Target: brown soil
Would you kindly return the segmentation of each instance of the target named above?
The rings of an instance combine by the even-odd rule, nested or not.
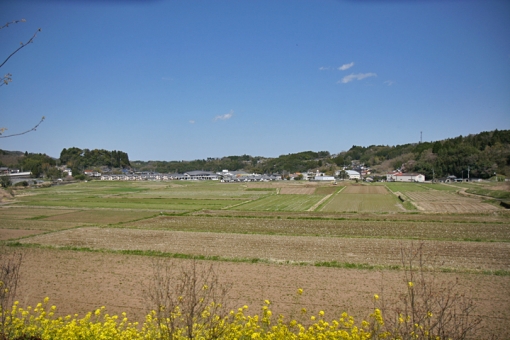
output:
[[[27,230],[7,229],[0,229],[0,240],[6,240],[19,238],[23,237],[37,234],[46,232],[43,230]]]
[[[85,227],[32,237],[19,242],[24,243],[33,243],[51,246],[83,247],[95,249],[159,251],[169,253],[214,256],[218,256],[233,259],[261,259],[273,262],[303,262],[332,261],[387,266],[400,264],[399,256],[401,247],[410,245],[416,241],[405,240],[349,238],[261,235],[251,235],[224,233],[194,232]],[[463,242],[441,241],[424,241],[424,254],[433,268],[448,268],[479,271],[484,270],[510,270],[510,243],[502,242]]]
[[[13,196],[7,191],[1,188],[0,189],[0,202],[4,202],[8,200],[13,198]]]
[[[227,304],[233,308],[248,304],[250,313],[254,314],[259,312],[264,299],[270,299],[274,313],[297,314],[301,307],[306,307],[310,313],[316,313],[323,309],[328,317],[338,317],[343,310],[359,318],[366,317],[373,307],[372,298],[374,293],[381,295],[381,286],[385,285],[384,298],[393,298],[405,288],[401,271],[389,271],[357,270],[303,266],[213,262],[222,281],[234,284]],[[81,315],[105,305],[109,313],[116,314],[127,312],[130,319],[142,321],[147,309],[143,296],[143,291],[149,282],[151,271],[151,257],[142,256],[38,249],[21,249],[26,253],[22,273],[23,286],[19,298],[21,305],[34,305],[45,297],[50,297],[50,304],[58,307],[58,315],[77,314]],[[478,306],[477,312],[486,317],[488,326],[500,338],[508,338],[510,334],[510,277],[466,274],[439,273],[436,277],[438,281],[453,281],[457,278],[460,284],[460,290],[473,297]],[[305,292],[298,300],[295,293],[298,288],[303,288]],[[188,260],[173,260],[177,266]],[[198,261],[199,265],[212,263],[207,261]]]
[[[407,192],[406,194],[420,210],[438,213],[477,213],[495,211],[499,209],[491,204],[481,202],[480,198],[467,197],[451,193]]]
[[[495,190],[510,191],[510,182],[501,182],[501,184],[493,185],[495,186],[490,187],[491,190]]]

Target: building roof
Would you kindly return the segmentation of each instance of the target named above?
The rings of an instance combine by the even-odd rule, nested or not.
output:
[[[189,171],[185,173],[191,176],[216,176],[216,173],[208,171],[203,171],[198,170],[194,171]]]
[[[393,175],[397,176],[423,176],[422,174],[416,173],[398,173]]]

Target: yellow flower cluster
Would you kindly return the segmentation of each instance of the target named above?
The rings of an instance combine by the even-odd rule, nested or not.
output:
[[[159,339],[189,339],[191,333],[195,339],[223,339],[227,340],[242,339],[297,339],[303,340],[312,339],[334,339],[355,340],[392,338],[390,333],[382,331],[384,320],[381,310],[376,308],[370,316],[369,320],[356,324],[354,318],[346,313],[341,314],[339,318],[327,321],[325,311],[319,311],[317,315],[312,315],[306,325],[296,320],[286,320],[283,315],[275,316],[270,309],[271,301],[265,300],[260,314],[248,315],[248,306],[244,306],[223,317],[211,314],[211,309],[207,309],[195,319],[191,330],[185,326],[175,329],[170,329],[171,321],[184,316],[178,307],[171,313],[164,313],[153,311],[147,315],[143,324],[129,322],[124,312],[119,316],[106,314],[106,308],[102,307],[79,318],[77,314],[59,318],[55,316],[56,306],[47,306],[50,299],[46,298],[43,303],[39,303],[35,308],[22,309],[16,301],[10,310],[0,311],[5,321],[1,326],[0,335],[12,339],[32,336],[42,339],[125,339],[133,340],[142,339],[146,340]],[[215,321],[210,323],[201,322],[200,318]]]

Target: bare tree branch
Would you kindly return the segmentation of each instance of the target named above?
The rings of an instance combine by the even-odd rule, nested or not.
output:
[[[25,43],[21,42],[21,46],[18,48],[13,52],[0,64],[0,68],[15,54],[24,47],[33,42],[37,34],[37,33],[41,31],[41,28],[39,28],[29,40]],[[3,28],[5,27],[9,24],[7,24],[2,27]]]
[[[2,135],[2,133],[6,130],[8,130],[5,128],[0,128],[0,138],[5,138],[17,136],[26,134],[32,131],[36,131],[37,127],[45,120],[45,116],[43,116],[39,122],[38,124],[37,124],[32,128],[24,132],[8,135]]]
[[[26,22],[26,20],[24,19],[19,19],[21,20],[16,20],[9,22],[8,22],[4,25],[0,27],[0,29],[7,28],[9,25],[14,24],[21,22]]]
[[[45,117],[43,116],[39,122],[32,128],[26,131],[9,135],[2,135],[8,129],[4,128],[0,128],[0,138],[5,138],[23,135],[36,130],[39,125],[44,121]],[[21,46],[15,50],[0,64],[0,68],[15,54],[23,48],[29,44],[31,44],[37,35],[37,33],[41,31],[40,27],[29,40],[25,43],[21,42]],[[12,74],[8,73],[1,78],[0,87],[4,85],[8,85],[12,80]],[[8,22],[4,25],[0,27],[0,30],[9,27],[9,25],[27,21],[24,19],[20,20],[16,20]]]

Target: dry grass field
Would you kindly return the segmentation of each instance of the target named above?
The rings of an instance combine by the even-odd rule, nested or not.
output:
[[[298,194],[309,195],[314,194],[315,190],[315,188],[311,187],[284,187],[278,192],[281,194]]]
[[[498,338],[510,338],[510,214],[502,208],[475,197],[465,198],[454,193],[451,186],[443,190],[421,185],[400,187],[401,192],[419,205],[428,202],[445,202],[458,199],[460,207],[467,202],[491,208],[456,213],[431,210],[407,210],[386,187],[375,185],[324,186],[295,183],[266,183],[258,185],[207,183],[164,184],[144,183],[100,183],[83,183],[24,192],[0,207],[0,238],[10,251],[23,251],[21,303],[34,305],[48,295],[60,315],[88,312],[105,304],[111,314],[126,312],[134,318],[142,319],[147,308],[143,292],[151,273],[151,265],[157,256],[178,266],[195,257],[200,265],[214,264],[223,281],[235,284],[227,302],[232,308],[247,304],[255,314],[265,299],[272,300],[274,311],[292,314],[304,307],[313,312],[324,310],[330,316],[346,311],[364,318],[371,312],[373,294],[384,294],[389,299],[395,299],[406,286],[401,268],[400,249],[422,244],[427,269],[437,282],[459,282],[459,290],[473,298],[477,305],[477,312]],[[305,294],[297,300],[295,293],[297,288],[304,288]],[[326,197],[326,202],[311,211],[306,211]],[[357,202],[344,211],[345,202]]]
[[[429,191],[427,192],[406,192],[406,196],[410,198],[418,208],[420,210],[438,213],[475,213],[495,211],[499,209],[491,204],[481,202],[480,199],[461,196],[457,194],[449,192],[433,192]]]

